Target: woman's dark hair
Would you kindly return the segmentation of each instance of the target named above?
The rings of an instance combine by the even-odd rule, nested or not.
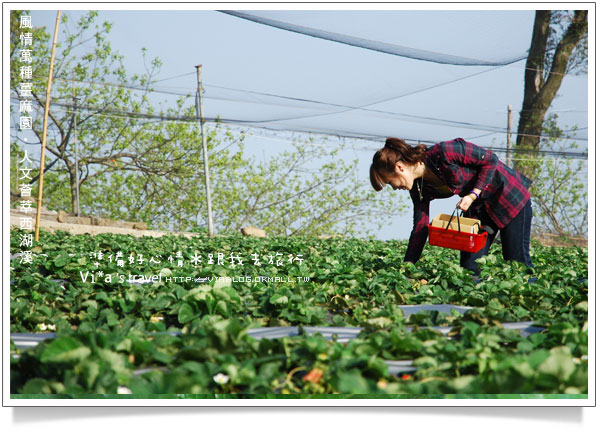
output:
[[[374,155],[372,163],[370,167],[370,179],[372,186],[376,191],[380,191],[384,187],[385,183],[381,174],[384,173],[392,174],[395,168],[395,164],[399,161],[409,165],[414,165],[420,162],[424,161],[424,156],[427,146],[423,144],[419,144],[413,147],[409,145],[402,139],[390,137],[386,139],[385,146],[377,151]]]

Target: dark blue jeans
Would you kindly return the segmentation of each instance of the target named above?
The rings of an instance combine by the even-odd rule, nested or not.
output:
[[[533,267],[530,256],[530,236],[532,216],[532,211],[531,200],[529,200],[523,209],[503,228],[499,229],[484,210],[473,216],[481,220],[482,225],[488,225],[494,230],[494,234],[489,235],[485,245],[478,253],[460,252],[460,265],[465,268],[473,271],[476,276],[479,276],[480,271],[475,260],[489,253],[489,249],[495,237],[498,230],[500,230],[503,256],[506,261],[515,260],[523,263],[528,267]]]

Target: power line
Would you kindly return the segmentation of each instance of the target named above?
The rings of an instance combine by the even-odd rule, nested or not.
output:
[[[562,156],[565,158],[579,158],[572,156],[575,154],[579,156],[585,155],[587,159],[587,153],[580,153],[564,151],[538,150],[539,151],[531,150],[523,150],[514,148],[510,150],[504,147],[483,147],[486,149],[496,152],[505,153],[510,152],[514,154],[520,154],[524,155],[531,154],[540,154],[554,156]],[[294,142],[295,139],[278,136],[274,137],[261,134],[259,135],[251,135],[251,136],[274,140],[290,142]],[[510,158],[515,161],[527,161],[544,162],[547,160],[537,160],[529,158]],[[368,147],[361,148],[353,148],[363,151],[376,151],[376,148]],[[419,140],[419,142],[437,143],[439,142],[434,142]]]
[[[340,111],[291,117],[250,121],[254,123],[285,121],[345,113],[354,110],[416,119],[420,119],[430,121],[436,121],[445,125],[465,127],[487,130],[503,131],[500,127],[489,126],[458,121],[440,119],[380,110],[372,109],[366,109],[367,106],[383,103],[399,98],[425,91],[434,88],[461,80],[487,71],[478,73],[412,92],[398,96],[360,106],[351,106],[308,99],[285,96],[267,93],[232,88],[206,84],[205,87],[210,87],[264,96],[314,104],[344,109]],[[136,90],[149,91],[165,94],[185,96],[191,94],[183,94],[158,90],[154,90],[121,84],[105,83],[97,83],[85,81],[77,81],[93,85],[101,85],[112,86]],[[248,101],[218,97],[208,95],[204,98],[222,100],[226,100],[244,103],[256,103],[265,105],[270,103]],[[68,81],[65,78],[60,80]],[[293,108],[301,108],[297,106]]]
[[[89,106],[78,104],[63,103],[54,101],[50,105],[71,109],[75,111],[93,111],[100,112],[101,115],[110,115],[120,117],[144,119],[152,119],[166,121],[197,122],[197,118],[193,116],[162,115],[127,111],[103,107]],[[379,141],[389,136],[383,135],[371,135],[358,133],[353,135],[338,131],[329,129],[313,129],[319,134],[340,137],[369,140],[374,141]],[[226,119],[215,117],[206,117],[205,121],[224,124],[241,125],[248,127],[262,128],[268,130],[274,130],[267,127],[262,127],[244,120]],[[548,151],[544,153],[560,156],[570,156],[576,158],[587,158],[587,153],[575,152],[553,151]],[[404,139],[408,141],[421,142],[434,144],[439,142],[421,139]],[[285,131],[304,133],[311,133],[310,131],[285,129]],[[570,140],[577,140],[577,138],[567,138]],[[544,138],[547,136],[533,136],[536,137]],[[529,152],[536,153],[541,151],[531,151]],[[10,97],[14,100],[17,98]]]
[[[253,123],[264,122],[272,122],[301,119],[330,115],[339,114],[354,110],[406,117],[443,122],[447,125],[454,124],[461,126],[469,125],[474,128],[478,128],[483,127],[484,130],[501,130],[501,128],[497,128],[490,126],[426,117],[373,109],[366,109],[366,107],[382,103],[415,94],[475,76],[490,71],[488,70],[480,72],[425,88],[360,106],[351,106],[320,101],[316,100],[286,96],[268,93],[238,89],[228,87],[205,84],[204,87],[209,87],[275,98],[299,102],[308,103],[337,108],[344,109],[340,111],[299,116],[253,121]],[[76,81],[92,85],[103,85],[165,94],[185,96],[191,96],[191,94],[185,94],[159,90],[150,89],[127,85],[102,82]],[[219,97],[208,95],[204,98],[222,100],[226,100],[245,103],[269,104],[269,103],[249,101]],[[69,80],[63,79],[59,79],[68,82]],[[301,108],[297,106],[293,108]]]
[[[525,70],[538,71],[542,72],[543,73],[555,74],[559,75],[568,76],[579,77],[580,75],[573,73],[565,73],[548,71],[525,67]]]
[[[447,125],[452,123],[460,126],[464,126],[469,123],[446,120],[436,119],[392,112],[370,109],[366,107],[387,102],[412,95],[442,86],[460,81],[496,69],[496,68],[479,72],[439,84],[393,97],[359,106],[350,106],[328,103],[306,99],[285,97],[271,94],[246,91],[245,92],[274,97],[286,98],[298,101],[308,102],[343,108],[343,110],[329,113],[308,115],[296,117],[267,120],[261,122],[273,122],[291,120],[311,118],[344,113],[354,110],[356,110],[408,117],[440,121],[444,121]],[[504,130],[496,127],[478,125],[474,128],[482,128],[484,130]],[[225,87],[219,87],[223,89],[229,89]]]
[[[243,122],[247,124],[251,124],[268,123],[318,117],[340,114],[355,110],[379,114],[396,116],[416,120],[432,121],[442,125],[453,127],[460,127],[476,129],[495,132],[504,132],[505,128],[459,121],[448,120],[437,118],[420,116],[373,109],[366,109],[366,107],[386,102],[411,95],[441,86],[455,82],[487,72],[492,70],[487,70],[470,75],[398,96],[360,106],[351,106],[295,97],[284,96],[275,94],[245,90],[213,85],[204,85],[210,87],[264,96],[333,107],[343,109],[339,111],[282,118],[275,118],[260,120],[227,120],[231,122]],[[136,90],[149,91],[166,94],[185,96],[192,96],[189,94],[184,94],[150,89],[106,82],[96,83],[88,81],[76,81],[92,85],[100,85],[111,86]],[[267,103],[242,101],[233,99],[233,101],[245,103],[250,103],[269,104]],[[205,96],[208,98],[222,100],[229,100],[229,99],[210,96]],[[585,138],[573,138],[574,140],[587,141]],[[68,82],[71,80],[64,79],[59,79]]]
[[[567,151],[537,150],[513,149],[512,148],[511,153],[524,155],[531,154],[531,155],[540,154],[558,157],[588,159],[588,154],[584,152]],[[361,136],[330,132],[323,132],[317,133],[322,135],[336,137],[342,139],[354,139],[374,142],[381,144],[382,140],[389,136],[369,136],[365,135]],[[317,134],[300,130],[278,130],[265,127],[251,127],[276,132],[289,132],[311,134]],[[436,144],[440,142],[426,139],[420,139],[406,138],[405,142],[419,143]],[[487,149],[497,152],[507,152],[506,147],[484,147]],[[241,125],[235,125],[238,127]]]
[[[138,86],[132,85],[120,84],[108,82],[96,82],[90,81],[69,79],[59,78],[54,79],[58,81],[69,82],[74,82],[92,85],[105,86],[135,90],[140,91],[151,92],[155,93],[172,95],[183,96],[191,96],[191,93],[179,93],[171,91],[160,90]]]
[[[156,81],[157,82],[161,82],[163,81],[170,80],[195,74],[195,72],[189,72],[191,73],[187,73],[183,74],[168,78],[161,79]]]
[[[548,150],[532,150],[518,149],[512,148],[509,153],[516,155],[544,155],[558,158],[577,159],[587,160],[589,154],[580,152]],[[383,139],[371,137],[335,134],[331,133],[317,133],[329,137],[336,137],[342,139],[349,139],[370,141],[380,144]],[[317,134],[300,130],[276,130],[263,127],[248,127],[275,132],[289,132],[307,134]],[[266,135],[248,135],[261,138],[291,142],[295,141],[289,138],[265,136]],[[481,146],[485,149],[500,153],[506,153],[510,151],[506,147],[497,147]],[[420,143],[435,144],[440,142],[424,139],[407,139],[405,141],[411,143]],[[362,151],[375,151],[379,148],[369,147],[357,148]],[[513,158],[513,160],[532,161],[536,161],[540,162],[544,160],[521,159]],[[38,145],[41,143],[31,143],[27,142],[26,144],[33,145]],[[239,125],[232,125],[235,127],[242,127]],[[467,140],[476,138],[476,137],[467,138]],[[11,126],[11,129],[16,129],[16,127]],[[187,119],[185,122],[189,122]]]

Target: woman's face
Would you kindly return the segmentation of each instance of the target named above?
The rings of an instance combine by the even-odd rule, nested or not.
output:
[[[401,162],[397,162],[393,173],[384,172],[382,178],[385,184],[389,184],[394,190],[411,190],[413,186],[415,178],[414,169]]]

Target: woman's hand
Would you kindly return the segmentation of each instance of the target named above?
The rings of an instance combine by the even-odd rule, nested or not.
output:
[[[477,189],[475,189],[472,191],[467,195],[461,198],[461,199],[457,205],[457,207],[463,211],[463,212],[467,211],[472,204],[479,196],[481,192],[481,190]]]
[[[475,200],[475,196],[471,194],[468,195],[463,197],[459,202],[457,206],[460,209],[464,212],[467,211],[472,204]]]

